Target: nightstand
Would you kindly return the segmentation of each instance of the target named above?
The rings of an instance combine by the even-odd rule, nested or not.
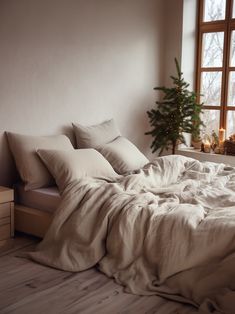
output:
[[[14,193],[13,189],[8,188],[1,186],[0,187],[0,241],[3,240],[9,239],[9,238],[14,236]]]

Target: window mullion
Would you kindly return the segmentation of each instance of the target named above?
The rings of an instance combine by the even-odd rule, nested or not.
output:
[[[231,32],[231,26],[232,4],[233,0],[227,0],[226,17],[226,27],[224,41],[224,52],[223,69],[222,86],[221,101],[222,109],[220,122],[220,126],[226,129],[226,119],[228,102],[228,92],[229,76],[230,56],[230,52]]]

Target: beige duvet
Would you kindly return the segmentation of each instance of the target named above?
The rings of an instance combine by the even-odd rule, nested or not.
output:
[[[68,271],[81,271],[98,264],[99,269],[107,275],[113,277],[131,293],[146,295],[157,294],[168,298],[191,303],[199,308],[200,313],[235,313],[235,169],[226,167],[222,164],[203,163],[181,156],[170,156],[155,159],[153,163],[148,165],[137,173],[120,178],[113,182],[89,178],[75,182],[68,186],[64,194],[63,199],[49,230],[36,252],[30,254],[35,261]]]

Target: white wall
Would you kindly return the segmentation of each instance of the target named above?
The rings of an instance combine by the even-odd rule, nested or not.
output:
[[[164,65],[164,81],[163,81],[166,86],[168,86],[173,82],[170,78],[171,75],[175,75],[176,71],[174,59],[175,57],[181,64],[182,44],[182,38],[183,16],[183,0],[165,0],[165,24],[164,31],[165,45],[164,49],[165,51],[164,56],[165,54]]]
[[[15,177],[12,160],[9,153],[4,131],[12,131],[28,134],[42,135],[71,132],[70,126],[72,121],[88,124],[98,123],[113,116],[117,121],[123,134],[129,138],[143,151],[147,153],[151,139],[143,134],[148,128],[146,110],[153,106],[155,98],[153,87],[162,83],[165,71],[164,64],[165,44],[166,40],[164,32],[165,26],[165,0],[159,0],[15,0],[0,0],[0,184],[11,184]]]
[[[165,51],[164,84],[167,85],[171,84],[170,74],[171,76],[176,74],[174,59],[176,57],[181,65],[181,69],[184,75],[185,80],[190,83],[190,88],[195,89],[195,75],[196,53],[196,36],[197,10],[198,0],[165,0],[165,25],[164,29],[165,47]]]
[[[192,90],[195,90],[195,85],[196,53],[197,45],[196,41],[197,35],[196,29],[197,19],[197,11],[198,1],[194,0],[184,0],[183,15],[182,39],[182,47],[181,66],[182,72],[183,70],[185,80],[189,83]]]

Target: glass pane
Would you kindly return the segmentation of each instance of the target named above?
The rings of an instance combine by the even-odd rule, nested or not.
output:
[[[232,31],[231,35],[231,39],[230,52],[230,66],[235,66],[235,31]]]
[[[201,117],[203,122],[205,126],[202,129],[202,137],[206,134],[211,135],[211,134],[213,130],[218,134],[219,130],[220,118],[220,111],[218,110],[208,110],[204,109],[202,114]]]
[[[235,133],[235,111],[228,111],[227,114],[227,137],[228,137],[233,134]]]
[[[220,106],[221,92],[221,86],[222,72],[202,72],[201,79],[201,91],[202,97],[201,95],[201,100],[204,104],[205,105]]]
[[[235,18],[235,1],[233,1],[233,5],[232,18]]]
[[[213,32],[211,33],[204,33],[203,35],[202,48],[202,66],[205,67],[222,67],[223,57],[223,52],[224,36],[224,32]]]
[[[221,20],[225,19],[225,10],[226,0],[204,0],[204,14],[203,21],[207,22],[208,21],[212,21]]]
[[[230,72],[229,77],[229,81],[228,98],[228,106],[235,106],[235,72]]]

